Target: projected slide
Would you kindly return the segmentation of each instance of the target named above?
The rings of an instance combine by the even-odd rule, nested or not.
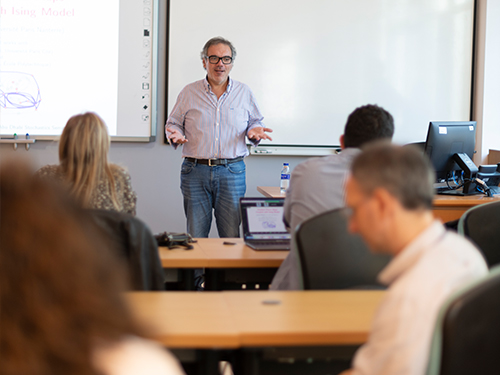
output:
[[[152,0],[1,0],[0,8],[0,134],[59,135],[70,116],[87,111],[94,111],[104,119],[111,135],[140,136],[150,136],[151,122]]]
[[[106,1],[95,0],[77,1],[3,0],[1,7],[2,52],[0,59],[2,107],[2,133],[23,133],[30,130],[30,134],[50,134],[56,131],[60,132],[71,115],[86,110],[95,111],[103,117],[110,128],[110,133],[116,133],[116,101],[118,58],[118,0]]]
[[[260,232],[285,232],[286,230],[283,221],[283,207],[253,207],[248,210],[248,215],[249,229],[251,233]]]
[[[28,73],[16,72],[0,72],[0,107],[5,108],[19,109],[38,108],[40,101],[40,93],[38,85],[34,76]]]

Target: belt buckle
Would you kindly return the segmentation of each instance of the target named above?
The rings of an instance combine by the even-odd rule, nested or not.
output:
[[[218,164],[212,164],[212,161],[216,161],[218,159],[208,159],[208,165],[210,166],[214,166]]]

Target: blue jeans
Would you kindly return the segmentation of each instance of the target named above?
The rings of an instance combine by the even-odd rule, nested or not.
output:
[[[241,220],[239,209],[239,198],[244,196],[246,191],[246,169],[244,161],[234,163],[226,165],[210,166],[188,161],[184,159],[181,170],[181,189],[184,199],[184,209],[187,221],[187,232],[194,237],[208,237],[212,220],[212,210],[214,210],[219,237],[239,237],[239,228]]]

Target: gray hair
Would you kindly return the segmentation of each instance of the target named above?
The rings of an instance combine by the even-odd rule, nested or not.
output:
[[[208,55],[208,50],[211,46],[221,44],[223,44],[227,46],[231,49],[231,56],[234,63],[237,54],[235,48],[230,41],[222,37],[214,37],[207,41],[202,50],[200,55],[202,60]]]
[[[351,167],[352,175],[361,186],[365,193],[371,195],[376,188],[382,188],[386,190],[399,201],[404,208],[410,210],[431,209],[434,195],[434,189],[435,173],[429,161],[422,152],[413,146],[397,146],[385,141],[379,141],[368,145],[361,154],[356,157]]]

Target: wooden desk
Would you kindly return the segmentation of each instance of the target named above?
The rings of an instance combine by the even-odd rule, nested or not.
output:
[[[373,314],[384,295],[384,291],[293,291],[281,292],[259,291],[239,292],[130,292],[126,294],[133,313],[148,327],[151,338],[170,348],[191,374],[217,374],[218,361],[231,359],[240,374],[258,374],[265,369],[270,373],[298,374],[328,373],[332,360],[351,358],[356,348],[365,342],[369,333]],[[275,372],[277,366],[282,368]]]
[[[239,292],[128,292],[127,298],[135,315],[149,327],[150,337],[171,349],[185,365],[190,366],[194,374],[216,374],[218,361],[231,358],[241,374],[258,374],[264,368],[275,370],[277,366],[282,366],[280,373],[292,374],[292,366],[295,372],[313,374],[315,369],[324,374],[332,360],[350,358],[357,347],[366,341],[370,329],[372,316],[384,295],[384,291],[289,291],[283,292],[255,291]]]
[[[169,249],[166,247],[159,247],[159,254],[163,269],[164,268],[173,268],[177,269],[182,268],[205,268],[208,264],[208,260],[207,256],[200,245],[200,240],[196,243],[193,243],[193,250],[187,250],[183,247]]]
[[[215,348],[219,347],[230,348],[239,347],[240,342],[238,333],[232,321],[232,317],[222,293],[216,292],[211,293],[185,292],[130,292],[126,294],[133,313],[145,327],[153,339],[170,348]]]
[[[445,222],[459,219],[468,209],[477,205],[498,200],[500,197],[488,197],[484,195],[456,196],[436,195],[433,204],[433,212],[435,217],[441,219],[442,222]],[[267,197],[275,198],[278,197],[285,197],[285,194],[281,194],[279,187],[273,187],[258,186],[257,189],[260,193]]]
[[[298,291],[276,292],[266,291],[245,293],[239,292],[223,292],[224,298],[232,313],[233,321],[239,334],[240,344],[243,347],[280,346],[329,345],[360,345],[366,341],[370,329],[372,317],[385,292],[381,291]],[[280,304],[265,304],[279,300]]]
[[[269,186],[271,187],[265,186],[257,186],[257,191],[264,195],[265,197],[274,198],[282,198],[286,196],[286,193],[281,193],[280,188],[281,187],[273,186]]]
[[[226,291],[224,292],[127,292],[126,296],[135,315],[149,327],[153,339],[171,348],[218,348],[325,345],[347,345],[364,343],[369,333],[372,317],[385,292],[379,291]]]
[[[225,285],[248,284],[269,284],[277,269],[288,254],[288,251],[256,251],[245,245],[242,238],[197,238],[198,242],[193,244],[193,250],[187,250],[180,248],[170,250],[161,246],[159,250],[163,268],[180,274],[184,284],[182,289],[189,290],[194,290],[194,268],[205,268],[205,289],[210,290],[221,290]],[[236,245],[224,245],[223,242],[232,242]]]
[[[433,212],[435,217],[439,218],[444,222],[455,220],[459,219],[468,209],[478,205],[498,200],[500,197],[488,197],[484,195],[456,196],[436,195],[433,204]]]
[[[288,254],[288,251],[256,251],[245,245],[243,238],[200,238],[198,241],[200,246],[207,257],[208,263],[206,267],[215,268],[275,268],[279,267]],[[224,245],[225,241],[236,243],[234,245]]]

